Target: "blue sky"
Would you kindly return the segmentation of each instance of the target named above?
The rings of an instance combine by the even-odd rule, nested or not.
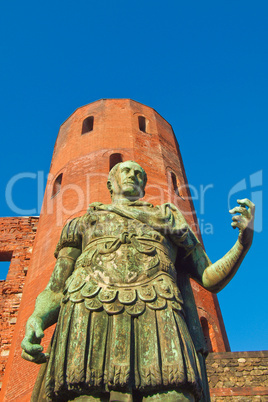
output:
[[[235,242],[237,234],[230,226],[231,220],[228,211],[228,196],[233,207],[237,198],[248,197],[257,200],[257,230],[252,248],[234,279],[218,296],[232,350],[268,350],[267,293],[267,217],[263,207],[266,195],[264,183],[267,171],[268,87],[268,31],[268,3],[264,1],[197,1],[120,0],[78,1],[48,1],[42,4],[30,0],[26,2],[3,2],[0,7],[1,61],[0,65],[1,156],[1,173],[0,216],[13,216],[18,214],[6,200],[5,189],[15,175],[26,172],[32,176],[14,184],[11,201],[21,210],[33,209],[38,216],[37,175],[48,174],[53,149],[60,124],[78,107],[101,98],[131,98],[154,108],[172,125],[179,143],[189,183],[201,194],[201,186],[209,186],[205,194],[204,206],[199,197],[195,202],[197,213],[205,231],[208,224],[212,224],[213,232],[203,234],[206,251],[213,262],[221,257]],[[238,187],[230,193],[238,182]]]

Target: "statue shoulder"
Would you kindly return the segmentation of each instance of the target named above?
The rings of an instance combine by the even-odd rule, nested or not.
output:
[[[81,230],[81,226],[83,223],[85,216],[84,214],[83,216],[74,218],[66,223],[62,230],[61,235],[54,254],[57,259],[57,257],[59,252],[62,248],[66,247],[70,247],[81,248],[82,242]]]
[[[87,212],[90,213],[95,210],[97,210],[101,209],[102,206],[104,206],[104,204],[100,202],[94,202],[90,204],[89,203],[88,210]]]
[[[172,203],[165,203],[161,205],[164,206],[166,208],[168,208],[172,211],[178,213],[182,215],[182,212]]]
[[[183,214],[174,204],[170,203],[165,203],[155,207],[156,209],[157,207],[160,209],[166,214],[168,212],[172,215],[173,215],[175,219],[180,221],[181,223],[181,224],[189,226]]]

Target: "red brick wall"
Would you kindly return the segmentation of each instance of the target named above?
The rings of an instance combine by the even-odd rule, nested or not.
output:
[[[38,217],[10,217],[6,218],[0,218],[0,261],[10,261],[10,265],[6,280],[0,280],[0,384],[2,387],[2,378],[4,374],[6,363],[10,352],[10,348],[21,300],[25,279],[28,269],[32,252],[38,221]]]

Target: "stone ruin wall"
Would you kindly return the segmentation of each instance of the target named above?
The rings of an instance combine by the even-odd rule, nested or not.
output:
[[[268,351],[255,351],[251,352],[233,352],[211,353],[207,359],[207,371],[211,397],[211,402],[264,402],[268,402]]]
[[[9,270],[6,279],[0,281],[0,389],[2,385],[2,380],[4,373],[10,350],[11,343],[18,314],[25,280],[30,262],[39,217],[5,217],[0,219],[0,261],[10,261]]]

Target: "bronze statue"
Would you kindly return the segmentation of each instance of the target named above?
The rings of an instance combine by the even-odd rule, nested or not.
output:
[[[25,338],[22,343],[24,359],[37,363],[46,363],[37,381],[32,397],[32,401],[154,401],[209,401],[204,361],[206,350],[189,282],[189,276],[210,292],[218,292],[231,280],[240,265],[252,242],[254,206],[248,199],[238,200],[239,205],[230,211],[233,215],[232,227],[240,229],[238,239],[234,246],[222,259],[212,264],[179,210],[172,203],[156,206],[142,201],[147,178],[144,169],[132,160],[116,165],[110,172],[107,184],[112,198],[112,204],[92,203],[84,216],[73,219],[64,226],[55,254],[57,260],[54,271],[45,290],[38,296],[34,312],[27,322]],[[40,343],[45,329],[57,322],[57,326],[52,340],[50,353],[45,354]]]

